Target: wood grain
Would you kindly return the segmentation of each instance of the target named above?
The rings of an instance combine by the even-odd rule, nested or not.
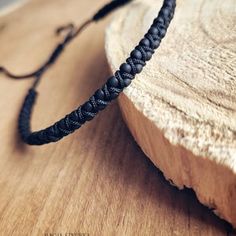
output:
[[[45,233],[87,233],[91,235],[229,235],[232,231],[231,227],[200,204],[192,192],[187,190],[179,191],[175,188],[170,186],[138,147],[129,133],[121,117],[117,102],[113,104],[93,121],[71,136],[58,143],[41,147],[31,147],[23,145],[17,134],[16,127],[17,116],[24,97],[32,81],[14,81],[0,76],[0,106],[1,112],[0,135],[0,235],[45,235]],[[50,0],[32,0],[21,8],[7,15],[0,18],[0,52],[0,62],[16,73],[24,72],[36,67],[40,63],[59,40],[53,33],[56,26],[72,21],[80,22],[95,11],[104,1]],[[86,32],[69,47],[55,66],[46,75],[39,87],[40,94],[33,117],[33,128],[37,129],[48,125],[74,108],[88,97],[97,87],[101,85],[109,74],[109,69],[106,61],[103,47],[105,22],[92,27]]]
[[[226,3],[218,0],[207,1],[191,0],[177,1],[176,13],[165,38],[152,59],[134,81],[119,98],[120,107],[127,124],[136,140],[146,154],[164,174],[167,180],[181,189],[185,187],[192,188],[201,202],[211,208],[218,215],[236,226],[236,89],[236,40],[236,6],[233,0]],[[106,41],[106,50],[113,73],[119,65],[145,33],[156,15],[161,3],[153,0],[135,2],[122,10],[108,27]]]

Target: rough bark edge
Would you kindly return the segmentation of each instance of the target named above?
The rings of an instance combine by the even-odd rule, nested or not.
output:
[[[221,164],[202,156],[196,156],[190,151],[179,145],[173,145],[167,140],[155,124],[154,124],[138,110],[137,110],[133,104],[123,92],[119,99],[120,107],[124,118],[133,136],[144,152],[164,174],[165,178],[180,189],[186,187],[194,190],[200,202],[212,209],[218,216],[226,220],[236,227],[236,205],[233,200],[236,199],[236,177],[232,171],[232,170]]]

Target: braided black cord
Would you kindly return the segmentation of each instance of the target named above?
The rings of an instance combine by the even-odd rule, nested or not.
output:
[[[113,100],[118,97],[121,92],[128,86],[135,77],[136,74],[141,72],[147,61],[150,60],[154,52],[159,46],[161,41],[165,35],[170,22],[172,20],[174,13],[176,4],[176,0],[165,0],[159,13],[157,19],[156,17],[148,31],[131,53],[129,58],[120,67],[111,78],[108,79],[106,83],[91,96],[89,100],[75,110],[48,128],[35,132],[31,132],[30,125],[31,112],[36,99],[37,93],[34,87],[30,89],[25,99],[19,118],[19,132],[24,142],[31,145],[41,145],[57,141],[78,129],[86,122],[91,120]],[[105,14],[101,10],[101,15]]]

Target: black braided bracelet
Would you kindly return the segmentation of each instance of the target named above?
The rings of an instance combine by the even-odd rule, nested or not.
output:
[[[84,123],[93,119],[99,111],[103,110],[112,100],[116,99],[123,90],[130,85],[136,74],[140,73],[148,60],[150,60],[155,51],[159,46],[166,33],[167,29],[174,14],[176,4],[176,0],[165,0],[158,15],[154,20],[151,26],[139,43],[131,53],[125,63],[123,63],[113,76],[108,79],[106,83],[91,96],[88,101],[66,116],[48,128],[31,133],[30,124],[32,109],[36,99],[37,93],[35,89],[43,73],[49,66],[54,63],[64,48],[86,25],[92,21],[97,21],[101,19],[116,8],[121,6],[131,1],[132,0],[116,0],[106,5],[94,15],[92,19],[88,21],[80,28],[76,30],[75,27],[71,24],[65,27],[60,28],[58,32],[65,29],[71,29],[62,44],[59,44],[52,54],[47,62],[38,70],[25,76],[16,76],[12,74],[3,67],[0,68],[0,70],[10,77],[15,78],[22,78],[35,77],[36,79],[32,87],[29,91],[25,99],[20,113],[18,122],[19,132],[24,142],[31,145],[41,145],[57,141],[70,134],[81,127]]]

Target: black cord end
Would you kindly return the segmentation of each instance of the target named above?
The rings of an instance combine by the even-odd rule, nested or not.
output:
[[[133,0],[114,0],[107,4],[96,13],[93,17],[93,21],[98,21],[105,17],[106,16],[110,13],[117,8],[122,7],[122,6],[127,4]]]

